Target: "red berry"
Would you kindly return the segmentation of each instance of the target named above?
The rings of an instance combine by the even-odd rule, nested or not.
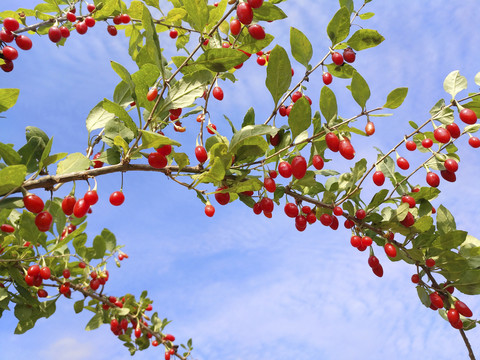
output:
[[[213,205],[209,204],[208,203],[205,207],[205,214],[209,217],[213,217],[214,213],[215,213],[215,209]]]
[[[258,40],[262,40],[264,39],[266,35],[263,27],[258,24],[254,24],[249,26],[248,29],[249,34],[255,39]]]
[[[204,147],[202,146],[197,146],[195,149],[195,155],[197,159],[200,163],[203,163],[207,161],[208,157],[208,155]]]
[[[447,129],[445,128],[440,127],[434,130],[434,136],[437,141],[441,143],[447,143],[450,141],[451,137],[451,136]]]
[[[18,47],[23,50],[30,50],[32,47],[32,42],[30,38],[26,36],[22,35],[18,35],[15,40]]]
[[[257,215],[259,215],[262,211],[261,204],[262,203],[258,202],[253,206],[253,212]]]
[[[328,214],[322,214],[319,219],[321,223],[325,226],[330,226],[332,224],[333,220],[332,216]]]
[[[109,200],[111,204],[115,206],[119,206],[122,205],[125,199],[125,197],[123,193],[123,191],[114,191],[110,196]]]
[[[48,32],[49,39],[53,42],[56,43],[60,41],[62,38],[61,32],[59,28],[55,26],[51,26]]]
[[[358,248],[360,245],[361,247],[361,237],[355,235],[351,237],[350,242],[353,247]]]
[[[146,97],[148,101],[152,101],[157,97],[158,93],[158,89],[156,88],[151,88],[148,92]]]
[[[9,31],[4,29],[5,30],[0,30],[0,40],[6,43],[9,43],[13,41],[15,37],[14,37],[13,33]]]
[[[459,312],[454,308],[450,308],[447,313],[447,317],[449,321],[452,325],[457,323],[460,319]]]
[[[168,162],[166,157],[162,154],[158,152],[151,152],[148,157],[148,161],[149,165],[155,168],[159,169],[163,168],[168,165],[167,164]]]
[[[458,170],[458,164],[456,160],[452,159],[447,159],[444,163],[444,165],[447,171],[454,173],[455,172]]]
[[[438,187],[440,182],[438,175],[432,172],[428,172],[426,176],[426,182],[432,187]]]
[[[80,262],[78,266],[83,269],[87,266],[86,265],[84,262]]]
[[[326,134],[325,139],[327,146],[330,150],[334,152],[338,152],[339,150],[340,141],[336,134],[335,134],[331,132]]]
[[[44,208],[44,203],[42,199],[36,195],[32,194],[25,196],[23,199],[25,207],[27,210],[33,213],[40,213]]]
[[[11,60],[3,59],[5,60],[5,64],[0,65],[0,68],[5,72],[11,72],[13,70],[14,66],[13,62]]]
[[[331,74],[327,72],[324,72],[322,76],[322,79],[325,85],[328,85],[332,83],[333,78]]]
[[[78,34],[82,35],[86,33],[88,29],[88,27],[84,21],[80,22],[78,22],[75,24],[75,28]]]
[[[415,199],[411,196],[407,195],[403,195],[405,196],[402,196],[401,200],[403,203],[407,203],[409,204],[409,208],[411,208],[415,207],[416,203]]]
[[[116,25],[118,25],[122,23],[121,16],[122,15],[118,15],[113,18],[113,23]]]
[[[131,20],[130,16],[127,14],[124,14],[120,15],[121,22],[125,24],[128,24]]]
[[[170,334],[166,334],[164,338],[165,340],[173,342],[175,341],[175,336],[174,336]]]
[[[79,199],[75,204],[73,208],[73,214],[76,218],[80,218],[84,217],[87,213],[90,207],[86,201],[84,200],[86,199]]]
[[[277,178],[278,175],[276,171],[274,170],[270,170],[269,172],[269,176],[273,179]]]
[[[296,100],[297,101],[303,96],[302,92],[298,91],[296,91],[292,94],[291,98],[294,104],[295,102],[296,104]]]
[[[405,219],[400,222],[403,226],[407,227],[411,227],[415,222],[415,219],[413,215],[409,212],[407,212]]]
[[[40,269],[40,274],[41,278],[45,280],[49,279],[51,275],[51,271],[50,268],[45,266]]]
[[[12,226],[8,224],[3,224],[0,226],[0,230],[3,232],[9,233],[13,233],[15,230],[16,229]],[[0,252],[4,250],[0,248],[1,249]]]
[[[480,139],[477,137],[470,137],[468,142],[470,143],[468,144],[474,148],[476,148],[480,147]]]
[[[305,158],[300,155],[293,158],[291,166],[292,168],[292,172],[293,176],[297,179],[300,179],[304,177],[306,173],[307,168],[307,164]]]
[[[440,175],[441,173],[441,177],[450,182],[455,182],[456,180],[456,174],[447,170],[441,170]]]
[[[379,265],[380,264],[378,258],[376,256],[372,255],[368,258],[368,265],[372,268],[373,268]]]
[[[387,256],[391,258],[395,258],[397,254],[397,252],[396,248],[393,244],[389,243],[386,243],[384,247],[385,252]]]
[[[286,108],[284,105],[281,105],[278,110],[280,115],[283,117],[287,115]],[[257,62],[258,64],[258,59]],[[259,58],[260,60],[260,57]],[[264,63],[263,64],[264,66]]]
[[[311,212],[307,214],[307,221],[310,225],[311,224],[315,223],[317,219],[315,213],[313,212]],[[333,216],[334,221],[331,226],[334,225],[336,219],[337,229],[338,227],[338,221],[335,216],[334,218]]]
[[[278,171],[281,176],[285,178],[290,178],[292,175],[292,167],[289,162],[283,161],[279,163],[278,167]]]
[[[215,194],[215,198],[217,202],[221,205],[225,205],[229,203],[230,199],[230,195],[228,192],[222,193],[218,192],[216,193]],[[220,191],[226,188],[219,188],[215,191]]]
[[[96,190],[90,190],[89,192],[88,190],[84,196],[84,198],[85,202],[90,206],[91,206],[97,203],[99,198]]]
[[[333,213],[338,216],[342,216],[343,214],[343,209],[339,206],[335,206],[333,210]]]
[[[475,124],[477,121],[477,117],[474,111],[470,109],[466,108],[465,108],[461,110],[459,114],[461,120],[467,124]]]
[[[370,136],[374,134],[375,132],[375,126],[373,122],[372,121],[368,121],[365,127],[365,132],[367,136]]]
[[[345,138],[345,139],[340,141],[339,146],[339,151],[342,156],[346,159],[348,160],[352,160],[353,159],[355,155],[355,151],[349,140]]]
[[[449,132],[451,135],[451,137],[456,138],[460,137],[461,133],[459,128],[457,124],[453,123],[448,125],[447,124],[446,128]]]
[[[91,12],[95,11],[96,8],[94,4],[87,4],[87,8],[88,12],[93,13]]]
[[[68,38],[70,35],[70,30],[64,26],[60,27],[59,29],[63,38]]]
[[[338,52],[334,52],[333,54],[332,52],[332,59],[333,63],[334,63],[339,66],[343,64],[344,62],[343,56],[339,53]]]
[[[172,146],[168,144],[161,146],[160,148],[156,149],[157,152],[165,156],[168,156],[172,151]]]
[[[431,139],[427,138],[426,138],[422,140],[422,146],[425,148],[429,148],[433,145],[433,141]]]
[[[379,264],[379,265],[373,268],[372,269],[373,272],[376,276],[381,277],[383,276],[383,269],[382,265]]]
[[[62,273],[63,277],[67,279],[71,276],[70,270],[68,269],[64,269]]]
[[[295,219],[295,226],[298,231],[303,231],[306,229],[307,223],[306,217],[302,215],[297,215]]]
[[[247,0],[248,4],[253,8],[258,8],[262,6],[264,0]]]
[[[437,308],[443,308],[444,304],[442,299],[438,293],[436,292],[434,292],[429,295],[432,305],[433,305]]]
[[[381,186],[384,184],[385,180],[385,176],[382,171],[376,171],[373,175],[372,177],[373,181],[377,186]]]
[[[107,26],[107,32],[112,36],[116,36],[118,32],[116,27],[114,25],[111,25]]]
[[[315,168],[315,169],[319,170],[323,169],[324,165],[324,161],[322,157],[319,155],[314,155],[312,159],[312,163]]]
[[[371,237],[367,236],[363,236],[361,239],[361,244],[362,246],[366,246],[367,247],[372,245],[373,241]]]
[[[3,19],[3,25],[7,31],[13,32],[19,29],[19,22],[15,19],[10,17]]]
[[[12,61],[18,58],[18,51],[14,48],[10,46],[6,46],[1,50],[3,51],[3,55],[6,60],[8,60]]]
[[[252,22],[253,18],[253,11],[251,7],[248,3],[242,2],[244,3],[239,3],[237,7],[237,17],[240,22],[245,25],[249,25]]]
[[[86,17],[84,21],[85,21],[86,25],[89,27],[94,27],[95,23],[96,23],[95,19],[89,16],[87,17]]]
[[[418,274],[413,274],[411,278],[412,283],[418,284],[420,282],[420,278]]]
[[[76,21],[77,19],[75,14],[71,12],[68,12],[66,16],[68,21],[72,22],[72,23]]]
[[[47,211],[43,211],[43,212],[38,213],[35,219],[35,223],[39,231],[45,232],[49,230],[53,221],[53,218],[51,214]]]
[[[98,159],[101,155],[101,153],[100,152],[98,153],[93,156],[94,168],[100,168],[105,164],[101,161],[95,159]]]
[[[344,50],[343,55],[344,60],[349,63],[353,63],[354,62],[356,58],[356,54],[353,50],[353,49],[349,47]]]
[[[232,35],[236,36],[240,33],[241,29],[241,25],[242,26],[239,20],[237,19],[232,19],[230,23],[230,30],[232,34]]]
[[[456,300],[454,304],[456,310],[462,315],[466,317],[472,317],[473,315],[472,311],[469,308],[466,304],[459,300]]]
[[[355,216],[357,219],[361,220],[365,218],[366,217],[366,213],[365,210],[361,209],[360,209],[356,211]]]
[[[277,146],[280,142],[280,133],[277,133],[277,134],[273,136],[269,136],[269,139],[272,146]]]
[[[171,29],[169,33],[170,38],[174,39],[177,38],[178,34],[178,31],[175,29]]]
[[[48,296],[48,294],[46,290],[42,289],[38,289],[37,294],[39,298],[44,298]]]
[[[339,223],[337,217],[332,215],[332,220],[333,220],[331,225],[330,226],[331,229],[336,230],[338,229]],[[313,212],[307,215],[307,222],[308,220],[310,215],[314,214]],[[315,219],[316,221],[316,216]]]
[[[275,192],[276,188],[276,185],[275,180],[269,177],[268,177],[264,179],[264,186],[267,191],[272,193]]]
[[[346,221],[345,219],[344,226],[346,229],[350,229],[354,227],[355,226],[355,222],[351,220],[347,219]]]
[[[426,259],[425,263],[427,267],[434,267],[435,265],[435,260],[431,258],[427,258],[429,259]]]
[[[409,168],[409,164],[408,160],[403,157],[399,157],[397,160],[397,163],[398,167],[404,170],[407,170]]]
[[[261,208],[264,213],[272,213],[274,208],[274,205],[273,200],[267,197],[264,197],[260,202]]]
[[[415,142],[411,140],[407,141],[406,141],[405,145],[407,149],[407,150],[412,151],[416,150],[417,146]]]
[[[212,93],[215,99],[219,100],[219,101],[223,100],[224,96],[223,90],[219,87],[217,86],[213,89]]]
[[[40,275],[40,269],[39,265],[33,265],[28,268],[27,273],[30,276],[35,277]]]
[[[294,218],[297,216],[298,216],[299,212],[297,205],[293,203],[287,203],[284,208],[284,210],[285,214],[289,217]]]

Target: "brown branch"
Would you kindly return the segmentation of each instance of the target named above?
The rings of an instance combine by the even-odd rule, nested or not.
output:
[[[471,360],[475,360],[476,359],[474,354],[470,343],[466,335],[464,330],[463,329],[459,329],[460,335],[461,333],[462,338],[464,341],[469,353],[469,356]]]

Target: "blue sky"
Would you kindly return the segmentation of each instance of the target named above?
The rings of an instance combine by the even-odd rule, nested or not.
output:
[[[105,226],[114,232],[130,258],[122,263],[122,269],[110,266],[111,278],[106,291],[115,295],[147,289],[160,316],[174,320],[168,328],[182,343],[193,337],[194,359],[287,359],[291,358],[344,359],[466,358],[466,351],[459,334],[435,313],[421,305],[410,279],[413,267],[389,262],[381,249],[375,249],[386,273],[382,279],[375,277],[367,264],[368,253],[359,253],[349,245],[350,233],[344,229],[330,231],[317,224],[300,233],[278,207],[270,221],[238,203],[218,208],[213,219],[203,216],[203,206],[193,193],[180,188],[160,174],[139,174],[125,175],[125,205],[114,209],[108,202],[108,195],[120,187],[119,174],[98,178],[100,199],[88,221],[90,240]],[[358,23],[363,27],[377,29],[387,40],[379,46],[359,53],[354,65],[369,83],[372,93],[370,107],[381,106],[392,88],[409,86],[409,96],[393,117],[375,119],[377,133],[369,139],[356,138],[356,159],[365,156],[370,161],[376,157],[372,145],[387,151],[409,132],[408,120],[420,122],[428,118],[428,110],[441,98],[449,99],[442,89],[443,78],[457,68],[469,81],[469,92],[477,91],[472,79],[478,71],[477,3],[473,1],[384,2],[372,1],[365,10],[377,13],[370,21]],[[21,88],[18,104],[1,119],[0,141],[20,144],[24,139],[24,128],[29,125],[38,126],[54,137],[54,152],[83,152],[86,147],[85,117],[93,106],[104,97],[112,98],[113,87],[119,80],[108,63],[113,60],[134,68],[129,62],[123,34],[113,38],[108,35],[104,24],[99,24],[83,36],[73,34],[64,48],[58,48],[47,39],[33,36],[34,46],[30,52],[21,52],[12,74],[0,74],[0,86]],[[127,359],[131,357],[106,326],[91,332],[83,331],[90,313],[73,314],[73,301],[62,300],[57,303],[57,313],[47,320],[40,320],[34,329],[21,336],[12,335],[16,320],[12,314],[4,314],[0,328],[2,357],[24,359]],[[212,101],[210,109],[220,132],[229,136],[228,124],[222,122],[224,113],[239,124],[249,106],[255,106],[258,120],[271,113],[271,97],[264,85],[265,69],[258,66],[253,58],[237,73],[240,81],[234,85],[222,84],[225,95],[223,102]],[[462,160],[455,184],[441,182],[442,193],[435,206],[443,204],[455,215],[458,227],[478,236],[480,211],[474,199],[480,196],[477,180],[480,152],[469,147],[464,140],[459,152]],[[309,37],[314,47],[314,61],[323,57],[329,45],[324,28],[337,9],[337,1],[291,1],[280,4],[290,18],[266,27],[289,50],[289,26],[297,27]],[[347,81],[335,79],[332,85],[340,104],[340,116],[356,116],[359,107],[348,96]],[[313,74],[307,92],[317,109],[321,83],[321,74]],[[150,349],[135,356],[139,359],[162,358],[162,349]],[[467,333],[475,350],[480,351],[479,333],[476,329]],[[462,295],[476,315],[480,310],[480,300]],[[165,33],[161,38],[162,46],[172,49],[173,43]],[[14,6],[27,7],[37,2],[18,0]],[[303,68],[292,59],[298,80]],[[193,120],[185,136],[195,135]],[[12,5],[0,3],[0,12]],[[185,145],[184,151],[192,151],[193,146]],[[370,183],[366,191],[376,191]],[[416,180],[423,184],[424,174]]]

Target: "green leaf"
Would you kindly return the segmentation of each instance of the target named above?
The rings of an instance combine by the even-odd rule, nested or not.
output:
[[[74,303],[74,310],[76,314],[80,313],[83,310],[84,306],[84,299],[80,300],[79,300]]]
[[[179,172],[186,166],[190,164],[190,162],[188,156],[184,153],[178,153],[174,152],[172,155],[179,168]]]
[[[457,94],[461,91],[467,88],[467,79],[463,76],[460,75],[458,70],[454,71],[453,71],[449,74],[447,76],[444,81],[443,85],[446,92],[452,96],[453,100]]]
[[[272,21],[279,20],[287,18],[287,16],[283,11],[283,10],[273,4],[269,2],[264,2],[261,7],[254,9],[253,8],[254,15],[254,19],[257,21]]]
[[[277,44],[271,52],[267,69],[266,85],[272,96],[275,104],[276,105],[282,96],[288,89],[291,83],[292,76],[291,71],[291,64],[286,50]]]
[[[160,75],[160,72],[157,66],[151,63],[146,63],[141,65],[140,69],[136,72],[132,74],[132,78],[135,84],[136,106],[143,107],[148,110],[151,111],[154,105],[154,101],[148,101],[146,97],[150,87],[154,85]],[[143,48],[145,49],[148,45]]]
[[[0,195],[5,194],[21,185],[24,182],[26,174],[26,167],[23,165],[13,165],[7,167],[0,170]]]
[[[229,150],[230,153],[235,154],[236,149],[246,140],[252,137],[258,136],[269,135],[275,135],[278,131],[278,129],[272,126],[266,125],[249,125],[244,127],[233,135],[230,143]]]
[[[113,147],[114,145],[114,140],[116,136],[120,136],[128,143],[133,140],[134,136],[133,132],[125,126],[123,122],[116,118],[109,121],[105,126],[105,131],[102,140],[107,144]]]
[[[245,36],[240,35],[240,38],[241,46],[238,48],[248,53],[254,54],[255,53],[263,49],[269,45],[273,41],[274,37],[270,34],[266,34],[264,39],[260,40],[254,39],[247,31]]]
[[[199,65],[203,66],[212,71],[217,72],[225,72],[242,63],[248,59],[248,56],[242,52],[236,49],[230,48],[215,48],[206,50],[203,54],[199,56],[193,65]]]
[[[145,30],[146,45],[149,46],[153,53],[153,59],[154,63],[160,70],[162,77],[165,78],[165,71],[162,57],[160,44],[158,35],[150,12],[146,6],[144,6],[142,17],[142,25],[144,26]],[[131,84],[123,78],[121,78],[125,81],[131,86]],[[136,89],[132,88],[132,93],[134,93]]]
[[[389,190],[387,189],[383,189],[381,190],[375,194],[370,202],[367,207],[368,210],[373,209],[374,209],[383,203],[384,200],[387,196],[389,192]]]
[[[101,233],[101,235],[103,238],[105,242],[106,246],[106,251],[107,249],[110,253],[111,252],[115,249],[116,245],[116,238],[114,234],[109,230],[105,228],[104,228]]]
[[[300,63],[306,67],[307,67],[313,55],[313,51],[312,46],[308,38],[299,30],[295,28],[291,27],[290,30],[290,42],[292,54],[295,59]]]
[[[377,46],[378,45],[385,40],[383,36],[379,34],[376,30],[366,29],[360,29],[355,32],[350,38],[347,42],[349,46],[358,51]]]
[[[100,259],[104,257],[106,249],[106,244],[105,240],[102,236],[98,236],[98,235],[94,238],[93,243],[93,247],[95,251],[94,259]]]
[[[57,175],[72,173],[76,172],[83,171],[89,168],[91,164],[90,160],[84,155],[80,153],[75,153],[68,155],[66,159],[58,163],[57,170]]]
[[[431,303],[428,292],[422,286],[418,286],[416,287],[418,296],[422,303],[424,305],[429,308]]]
[[[128,84],[129,87],[132,94],[136,93],[135,92],[135,85],[128,70],[122,65],[116,62],[112,61],[111,60],[111,65],[113,69],[120,77],[124,82]]]
[[[452,231],[456,230],[456,224],[453,215],[442,205],[441,204],[437,210],[437,228],[441,235],[442,234],[447,234]]]
[[[368,12],[364,13],[359,15],[359,16],[362,20],[366,20],[372,18],[375,14],[372,12]]]
[[[38,170],[38,162],[42,154],[45,147],[44,141],[39,137],[35,136],[28,139],[28,141],[18,152],[22,158],[22,162],[27,168],[27,173],[31,173]]]
[[[312,117],[310,104],[306,98],[303,96],[296,102],[295,102],[291,110],[288,120],[289,125],[292,132],[292,138],[294,139],[301,133],[309,128],[311,124],[311,117]]]
[[[227,5],[227,0],[221,0],[218,4],[217,6],[214,6],[210,8],[208,20],[207,31],[211,30],[217,23],[222,17],[224,15]]]
[[[183,108],[192,104],[196,98],[200,97],[203,95],[206,85],[212,80],[212,73],[206,70],[202,70],[192,74],[184,76],[181,80],[177,81],[170,89],[161,110],[162,111],[170,109]]]
[[[6,165],[16,165],[21,163],[21,158],[19,154],[10,146],[6,144],[0,143],[0,156],[4,161]]]
[[[104,99],[102,105],[105,110],[113,114],[121,120],[134,134],[136,137],[138,134],[138,129],[136,125],[133,120],[124,108],[118,104],[115,103],[107,99]]]
[[[361,75],[357,72],[355,72],[352,79],[351,85],[351,89],[352,95],[355,101],[359,104],[362,109],[365,108],[366,102],[370,97],[370,91],[369,87],[367,83]]]
[[[243,123],[242,124],[242,128],[248,125],[255,125],[255,112],[253,107],[250,107],[244,117]]]
[[[98,9],[94,14],[94,18],[97,19],[104,19],[109,16],[110,16],[117,10],[118,4],[118,0],[102,0],[102,2],[103,6]]]
[[[166,145],[168,144],[177,146],[181,146],[182,145],[178,142],[167,137],[154,132],[143,130],[141,130],[142,136],[142,142],[141,149],[152,148],[158,148],[161,146]]]
[[[115,88],[113,97],[113,101],[118,104],[125,107],[131,103],[133,99],[130,92],[130,89],[127,83],[122,80]]]
[[[5,111],[14,106],[17,101],[19,94],[20,89],[16,89],[10,88],[8,89],[0,89],[0,113]]]
[[[103,321],[102,313],[96,313],[90,320],[87,324],[85,329],[88,331],[93,330],[98,328],[102,325]]]
[[[340,7],[346,7],[351,14],[354,10],[354,5],[353,0],[339,0]]]
[[[105,127],[106,124],[111,120],[115,118],[115,115],[107,111],[103,107],[103,101],[101,101],[91,110],[87,117],[86,122],[86,127],[88,132]]]
[[[436,238],[432,245],[433,247],[445,250],[455,249],[459,247],[467,238],[467,232],[458,230],[452,230],[451,232],[445,233],[440,236]]]
[[[127,142],[119,135],[115,136],[113,143],[118,146],[122,148],[125,154],[128,152],[129,146]]]
[[[209,19],[209,15],[208,11],[207,2],[204,0],[184,0],[183,3],[186,10],[189,16],[188,21],[193,28],[198,31],[202,31],[206,25]]]
[[[406,97],[408,92],[408,88],[404,87],[400,88],[397,88],[390,92],[387,98],[385,105],[383,105],[384,108],[395,109],[399,107],[402,104]]]
[[[320,109],[323,115],[327,122],[327,124],[330,124],[337,119],[338,108],[335,93],[327,86],[323,86],[321,90],[320,99]]]
[[[327,27],[327,33],[333,45],[334,45],[344,40],[348,36],[350,29],[350,12],[344,5],[334,16],[329,23]]]

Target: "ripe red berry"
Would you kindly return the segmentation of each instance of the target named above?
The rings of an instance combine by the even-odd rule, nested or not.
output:
[[[25,196],[23,199],[25,207],[27,210],[33,213],[40,213],[44,208],[44,203],[42,199],[36,195],[32,194]]]
[[[45,266],[40,269],[40,274],[41,278],[45,280],[49,279],[51,275],[51,271],[50,268]]]
[[[96,23],[95,19],[89,16],[84,19],[85,23],[88,27],[94,27],[95,23]]]
[[[84,198],[85,202],[90,206],[91,206],[97,203],[99,198],[96,190],[90,190],[89,192],[88,190],[84,196]]]
[[[331,215],[327,214],[322,214],[319,219],[321,223],[325,226],[329,226],[331,225],[333,221],[333,217]]]
[[[307,167],[307,163],[304,157],[300,155],[293,158],[291,166],[292,168],[292,173],[293,175],[296,179],[300,179],[304,177],[306,173]]]
[[[373,181],[377,186],[381,186],[384,184],[385,180],[385,176],[382,171],[376,171],[373,175],[372,177]]]
[[[343,55],[337,52],[333,52],[332,55],[332,59],[333,63],[334,63],[339,66],[343,64],[344,62]]]
[[[100,168],[105,164],[101,161],[95,159],[98,159],[101,155],[101,153],[100,152],[98,153],[93,156],[94,168]]]
[[[383,273],[383,268],[381,264],[379,264],[379,265],[373,268],[372,269],[373,272],[376,276],[381,277],[382,277],[384,272]]]
[[[333,78],[331,74],[327,72],[324,72],[322,76],[322,79],[325,85],[328,85],[332,83]]]
[[[113,18],[113,23],[116,25],[118,25],[122,23],[121,16],[122,15],[118,15]]]
[[[413,274],[411,278],[412,283],[418,284],[420,282],[420,278],[418,274]]]
[[[264,197],[260,202],[261,208],[264,213],[272,213],[274,208],[274,205],[273,200],[267,197]]]
[[[63,277],[67,279],[71,276],[70,270],[68,269],[64,269],[62,273]]]
[[[351,237],[350,242],[353,247],[358,248],[360,245],[361,247],[361,237],[355,235]]]
[[[267,191],[272,193],[275,192],[276,188],[276,185],[275,180],[269,177],[268,177],[264,179],[264,186]]]
[[[125,197],[123,193],[123,191],[114,191],[110,196],[109,200],[111,204],[115,206],[119,206],[122,205],[125,199]]]
[[[255,39],[258,40],[262,40],[264,39],[266,35],[264,29],[261,25],[257,24],[256,24],[248,26],[248,30],[249,34]]]
[[[365,127],[365,133],[369,136],[373,135],[375,132],[375,126],[373,122],[372,121],[368,121]]]
[[[160,169],[165,167],[168,163],[167,158],[162,154],[158,152],[151,152],[148,157],[148,161],[149,165],[155,168]]]
[[[13,233],[15,230],[16,229],[12,226],[8,224],[3,224],[0,226],[0,230],[3,232],[9,233]],[[0,253],[4,250],[0,248]]]
[[[219,101],[223,100],[224,96],[223,90],[219,87],[217,86],[213,89],[212,93],[215,99],[219,100]]]
[[[319,170],[323,169],[324,165],[324,161],[322,157],[319,155],[314,155],[312,159],[312,163],[315,168],[315,169]]]
[[[264,0],[247,0],[248,4],[253,8],[258,8],[262,6]]]
[[[20,35],[16,37],[15,41],[18,47],[23,50],[30,50],[32,47],[32,41],[29,37],[22,35]]]
[[[412,151],[416,150],[417,146],[415,142],[411,140],[407,140],[409,141],[406,141],[405,145],[407,149],[407,150]]]
[[[182,113],[182,108],[177,108],[175,109],[169,109],[170,114],[176,116],[178,118]]]
[[[197,159],[200,163],[203,163],[207,161],[208,157],[208,155],[204,147],[202,146],[197,146],[195,149],[195,155]]]
[[[301,232],[305,230],[307,225],[307,221],[305,216],[301,215],[298,215],[295,219],[295,226],[297,230]]]
[[[84,269],[86,266],[85,262],[81,262],[78,264],[79,268],[80,268]]]
[[[148,101],[152,101],[157,97],[158,93],[158,89],[155,87],[153,88],[152,88],[148,91],[147,96],[146,95]]]
[[[339,146],[339,151],[342,156],[346,159],[348,160],[352,160],[353,159],[355,155],[355,151],[349,140],[346,137],[345,139],[340,141]]]
[[[30,276],[35,277],[40,275],[40,269],[39,265],[35,265],[37,264],[30,266],[27,271],[27,274]]]
[[[411,196],[407,195],[403,195],[405,196],[402,196],[401,200],[403,203],[407,203],[409,204],[409,208],[411,208],[415,207],[416,203],[415,199]]]
[[[367,236],[363,236],[361,239],[361,245],[367,247],[372,245],[373,241],[371,237]]]
[[[422,146],[425,148],[429,148],[433,145],[433,141],[431,139],[427,138],[426,138],[422,140]]]
[[[343,55],[344,60],[349,63],[353,63],[354,62],[356,58],[356,54],[352,48],[349,47],[344,50]]]
[[[299,212],[297,205],[293,203],[287,203],[284,208],[284,210],[285,214],[289,217],[294,218],[297,216],[298,216]]]
[[[87,4],[87,8],[88,12],[93,13],[91,12],[95,11],[96,8],[94,4]]]
[[[277,146],[280,142],[281,138],[280,137],[280,133],[278,133],[273,136],[269,136],[269,140],[272,146]]]
[[[441,170],[440,173],[442,177],[443,178],[447,181],[451,182],[455,182],[456,180],[456,174],[447,170]]]
[[[326,134],[325,139],[327,146],[330,150],[334,152],[338,152],[339,150],[340,141],[336,134],[335,134],[331,132]]]
[[[466,108],[465,108],[461,110],[459,114],[460,119],[467,124],[475,124],[477,121],[477,117],[474,111],[470,109]]]
[[[76,21],[77,19],[75,14],[71,12],[68,12],[66,16],[68,21],[70,21],[72,23]]]
[[[468,142],[470,143],[468,144],[474,148],[476,148],[480,147],[480,139],[477,137],[473,137],[475,136],[471,137],[470,137]]]
[[[460,129],[457,124],[453,123],[448,125],[447,124],[446,128],[449,132],[451,135],[451,137],[456,138],[460,137],[461,133]]]
[[[425,263],[427,267],[434,267],[435,265],[435,260],[431,258],[427,258],[429,259],[426,259]]]
[[[251,7],[248,3],[242,2],[244,3],[239,3],[237,7],[237,17],[240,22],[245,25],[249,25],[252,22],[253,18],[253,11]]]
[[[39,298],[46,298],[48,295],[47,291],[43,289],[38,289],[37,294]]]
[[[5,64],[0,65],[0,67],[4,72],[8,72],[7,73],[12,71],[14,67],[14,65],[12,61],[4,58]]]
[[[73,214],[76,218],[80,218],[84,217],[87,213],[90,207],[86,201],[84,200],[86,199],[79,199],[75,204],[73,208]]]
[[[63,38],[68,38],[70,35],[70,30],[64,26],[61,26],[59,29]]]
[[[175,29],[171,29],[169,33],[170,38],[174,39],[177,38],[178,34],[178,31]]]
[[[10,46],[5,46],[2,50],[4,59],[12,61],[18,58],[18,51],[14,48]]]
[[[120,15],[121,22],[125,24],[128,24],[131,20],[130,16],[127,14],[124,14]]]
[[[215,209],[213,205],[209,204],[208,203],[205,207],[205,214],[209,217],[213,217],[214,213],[215,213]]]
[[[366,217],[366,213],[365,210],[362,209],[358,209],[355,214],[355,217],[360,220],[364,219]]]
[[[108,25],[107,28],[107,32],[112,36],[116,36],[118,32],[117,28],[113,25]]]
[[[452,159],[447,159],[444,163],[444,165],[447,171],[454,173],[455,172],[458,170],[458,164],[456,160]]]
[[[451,136],[447,129],[445,128],[440,127],[434,130],[434,136],[437,141],[441,143],[447,143],[450,141],[451,137]]]
[[[438,293],[436,292],[434,292],[429,295],[432,305],[439,309],[443,308],[444,304],[442,299]]]
[[[274,170],[270,170],[269,172],[269,176],[273,179],[277,178],[278,175],[276,171]]]
[[[375,255],[371,255],[368,259],[368,265],[372,268],[373,268],[379,265],[380,264],[378,259]]]
[[[19,29],[19,23],[16,19],[9,17],[8,17],[3,20],[3,25],[7,31],[13,32]]]
[[[396,248],[393,244],[389,243],[386,243],[384,247],[385,252],[388,257],[395,258],[397,254],[397,252]]]
[[[400,222],[403,226],[407,227],[411,227],[415,222],[415,219],[413,215],[409,212],[407,212],[407,214],[405,218]]]
[[[53,221],[53,218],[51,214],[47,211],[43,211],[43,212],[38,213],[35,219],[35,223],[39,231],[45,232],[49,230]]]
[[[48,32],[49,39],[53,42],[56,43],[60,41],[62,38],[61,32],[59,28],[55,26],[51,26]]]
[[[230,30],[232,35],[236,36],[240,33],[241,29],[241,25],[242,26],[239,20],[237,19],[232,19],[230,23]]]
[[[227,192],[223,193],[217,192],[219,193],[215,193],[215,198],[217,202],[221,205],[225,205],[229,203],[230,199],[230,194]],[[219,188],[215,191],[220,191],[224,189],[225,188]]]
[[[459,313],[455,308],[450,308],[447,313],[447,317],[449,321],[452,325],[457,323],[458,322],[460,318]]]
[[[169,144],[167,144],[160,147],[161,148],[156,149],[157,152],[165,156],[168,156],[172,151],[172,146]]]
[[[13,41],[15,37],[14,37],[13,33],[7,30],[3,29],[4,30],[0,30],[0,40],[6,43],[9,43]]]
[[[409,164],[408,159],[407,161],[404,157],[400,157],[397,159],[397,163],[398,167],[404,170],[407,170],[409,168]]]
[[[297,101],[303,96],[302,92],[298,91],[296,91],[292,94],[291,98],[294,104],[295,102],[296,104],[296,100]]]
[[[459,300],[456,300],[454,304],[456,310],[462,315],[466,317],[472,317],[473,315],[472,311],[469,308],[466,304]]]
[[[78,34],[82,35],[86,33],[88,29],[88,27],[84,21],[80,22],[78,22],[75,24],[75,28]]]
[[[428,172],[426,176],[426,182],[432,187],[437,187],[439,186],[440,180],[437,174],[432,172]]]
[[[289,162],[283,161],[279,163],[278,167],[278,171],[281,176],[285,178],[290,178],[292,175],[292,167]]]

